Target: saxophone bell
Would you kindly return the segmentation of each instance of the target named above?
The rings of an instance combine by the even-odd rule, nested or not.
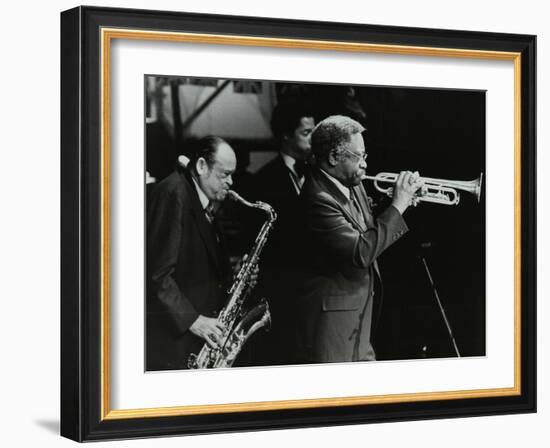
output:
[[[189,369],[194,369],[198,368],[197,365],[197,356],[195,353],[191,353],[188,358],[187,365]]]

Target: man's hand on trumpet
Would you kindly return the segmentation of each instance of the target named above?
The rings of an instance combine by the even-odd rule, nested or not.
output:
[[[391,204],[402,214],[411,205],[415,206],[418,202],[418,197],[422,195],[424,191],[424,181],[420,176],[418,172],[403,171],[400,172],[393,188],[392,195],[393,199]]]

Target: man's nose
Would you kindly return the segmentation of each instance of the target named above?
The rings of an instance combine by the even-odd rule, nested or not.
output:
[[[227,179],[227,182],[228,186],[232,186],[233,182],[232,177],[230,174]]]

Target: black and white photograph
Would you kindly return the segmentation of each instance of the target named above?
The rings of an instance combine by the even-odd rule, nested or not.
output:
[[[401,0],[382,2],[335,1],[173,0],[55,0],[5,3],[2,28],[2,230],[1,234],[3,311],[0,316],[2,347],[2,444],[6,447],[69,448],[92,441],[92,448],[418,448],[538,448],[548,444],[550,423],[550,231],[550,131],[550,23],[544,2]]]
[[[309,83],[273,80],[202,78],[152,74],[144,76],[145,168],[145,361],[145,371],[435,359],[486,356],[486,228],[484,183],[490,173],[486,172],[486,91],[478,90]]]

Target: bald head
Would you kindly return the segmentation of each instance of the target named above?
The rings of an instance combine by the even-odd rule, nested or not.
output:
[[[237,162],[235,153],[231,146],[224,140],[215,136],[210,136],[200,140],[196,152],[191,159],[189,163],[194,177],[202,190],[211,201],[220,201],[224,199],[232,184],[232,176],[236,170]]]
[[[233,171],[236,167],[237,160],[236,159],[236,155],[233,149],[229,144],[224,141],[218,145],[214,154],[214,163],[218,163],[223,166],[228,167],[233,167]]]

